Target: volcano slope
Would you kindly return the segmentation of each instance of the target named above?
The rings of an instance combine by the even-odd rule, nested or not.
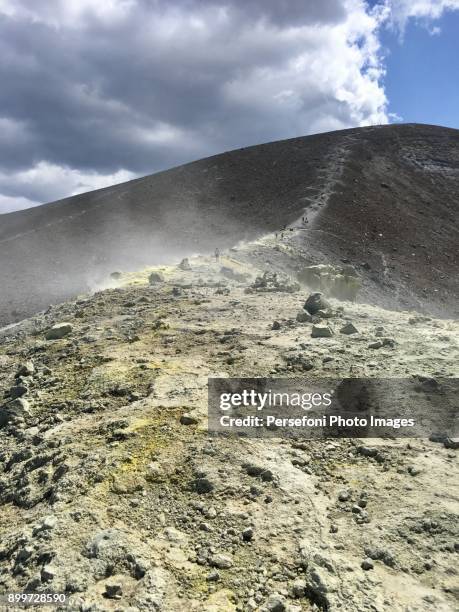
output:
[[[392,308],[412,308],[437,316],[456,316],[458,299],[458,255],[459,131],[440,127],[408,124],[354,129],[282,141],[229,152],[117,186],[77,196],[29,210],[0,216],[0,325],[17,321],[53,304],[100,285],[110,270],[132,270],[155,263],[166,263],[177,257],[229,247],[242,240],[248,241],[293,224],[307,212],[311,220],[295,231],[300,255],[311,264],[335,264],[347,259],[359,270],[363,284],[362,296],[367,301]]]
[[[0,412],[0,593],[66,593],[66,610],[93,611],[299,612],[303,611],[446,612],[458,609],[458,493],[457,440],[398,439],[338,440],[215,438],[208,435],[206,422],[208,376],[420,377],[424,379],[458,377],[458,323],[453,320],[330,298],[330,308],[310,321],[302,308],[309,290],[280,275],[285,268],[304,265],[299,231],[269,234],[223,252],[219,262],[207,256],[190,257],[189,266],[165,266],[119,275],[111,288],[59,305],[2,333],[0,349],[1,390],[7,396]],[[313,338],[313,325],[326,324],[333,332],[330,337]],[[357,328],[350,336],[339,332],[348,320]],[[320,268],[329,281],[331,268]],[[262,273],[278,271],[277,280]],[[7,611],[18,609],[2,600]],[[60,333],[48,331],[62,323]]]

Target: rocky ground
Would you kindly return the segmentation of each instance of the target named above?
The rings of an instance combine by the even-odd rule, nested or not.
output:
[[[190,266],[165,266],[133,274],[115,274],[105,290],[62,304],[0,333],[0,392],[6,397],[0,412],[0,592],[67,593],[67,610],[242,611],[451,611],[457,609],[459,594],[457,555],[458,468],[455,445],[425,440],[253,440],[209,437],[206,426],[208,376],[299,376],[307,371],[323,377],[453,377],[458,375],[458,322],[330,298],[331,308],[311,319],[302,308],[310,290],[282,277],[293,258],[301,268],[301,253],[295,253],[295,232],[273,235],[222,253],[220,261],[200,255],[189,259]],[[313,326],[330,327],[331,337],[313,337]],[[349,321],[356,327],[356,334],[339,333]],[[280,276],[260,278],[266,269],[278,271]]]

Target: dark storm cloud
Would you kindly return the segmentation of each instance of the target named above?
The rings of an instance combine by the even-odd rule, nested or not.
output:
[[[231,148],[328,129],[385,121],[385,97],[378,81],[380,75],[375,34],[377,19],[369,16],[361,0],[325,0],[321,2],[274,0],[191,1],[115,0],[100,2],[89,0],[0,1],[0,125],[3,135],[0,151],[0,194],[9,198],[22,197],[39,202],[66,195],[87,185],[99,185],[99,175],[109,181],[120,170],[136,176]],[[55,188],[56,176],[63,182],[61,192]],[[363,66],[374,67],[372,73]]]

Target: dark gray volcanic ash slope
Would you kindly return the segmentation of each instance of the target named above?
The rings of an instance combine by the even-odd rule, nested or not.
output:
[[[23,211],[0,216],[0,325],[13,322],[97,285],[109,272],[164,262],[193,253],[228,247],[243,239],[248,240],[295,222],[308,206],[320,209],[312,222],[294,238],[312,262],[334,263],[349,259],[364,279],[365,297],[391,308],[411,308],[440,316],[457,315],[458,281],[459,131],[435,126],[409,124],[355,129],[286,140],[229,152],[136,180]]]

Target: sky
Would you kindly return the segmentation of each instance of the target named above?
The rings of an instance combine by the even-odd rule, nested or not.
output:
[[[280,139],[345,128],[404,121],[437,124],[459,128],[459,0],[71,0],[0,0],[0,214],[33,206],[124,181],[227,150]]]

